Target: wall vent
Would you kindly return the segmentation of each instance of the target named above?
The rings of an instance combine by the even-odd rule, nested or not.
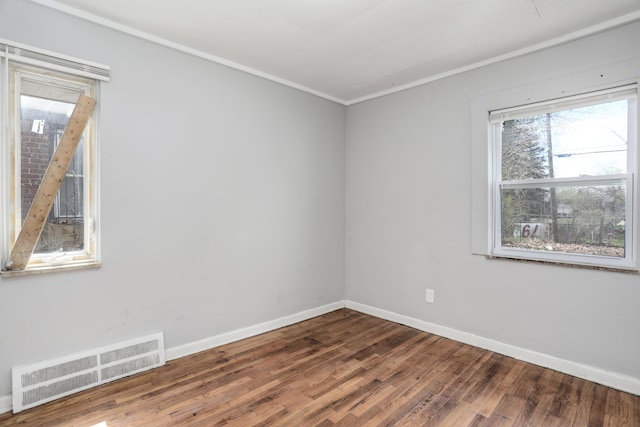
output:
[[[83,390],[156,367],[164,365],[165,361],[163,333],[158,333],[113,345],[73,354],[33,364],[13,368],[12,375],[13,413],[15,413]]]

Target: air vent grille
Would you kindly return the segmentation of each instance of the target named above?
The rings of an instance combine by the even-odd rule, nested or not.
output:
[[[165,364],[163,333],[159,333],[114,345],[91,350],[30,365],[13,368],[13,409],[14,413],[108,382],[154,368]]]

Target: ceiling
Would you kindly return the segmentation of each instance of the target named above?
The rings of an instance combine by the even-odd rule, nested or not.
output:
[[[161,43],[349,105],[356,102],[409,87],[461,71],[564,42],[632,21],[640,19],[640,0],[180,0],[31,0],[38,3]]]

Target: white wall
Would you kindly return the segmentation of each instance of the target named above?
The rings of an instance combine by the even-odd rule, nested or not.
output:
[[[604,80],[625,77],[608,75],[614,65],[622,62],[636,64],[619,72],[628,76],[640,76],[640,23],[636,23],[551,49],[461,74],[399,93],[349,107],[347,114],[347,173],[346,298],[351,301],[512,345],[640,380],[640,276],[634,275],[509,261],[489,260],[471,253],[471,222],[476,212],[472,212],[471,106],[475,99],[496,92],[538,86],[548,80],[588,72]],[[435,304],[425,303],[425,288],[435,289]]]
[[[344,299],[344,244],[345,106],[95,25],[22,0],[1,0],[0,5],[0,37],[112,66],[112,81],[103,85],[100,101],[102,269],[0,279],[0,397],[11,393],[10,368],[16,366],[163,330],[167,347],[174,347],[332,303]]]

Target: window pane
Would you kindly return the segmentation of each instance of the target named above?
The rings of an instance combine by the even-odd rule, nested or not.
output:
[[[584,185],[585,186],[514,189],[501,189],[501,246],[529,250],[536,250],[588,255],[601,255],[621,258],[625,256],[625,185],[605,186]]]
[[[508,180],[612,175],[627,173],[627,141],[628,99],[520,118],[504,121],[502,136],[502,180]]]
[[[73,103],[33,96],[21,95],[20,99],[21,105],[20,177],[21,181],[21,216],[24,221],[50,161],[74,107]],[[82,215],[83,200],[82,155],[83,145],[79,144],[78,149],[63,181],[34,252],[39,253],[82,250],[84,246],[84,221]],[[52,92],[51,87],[47,87],[48,93]]]

